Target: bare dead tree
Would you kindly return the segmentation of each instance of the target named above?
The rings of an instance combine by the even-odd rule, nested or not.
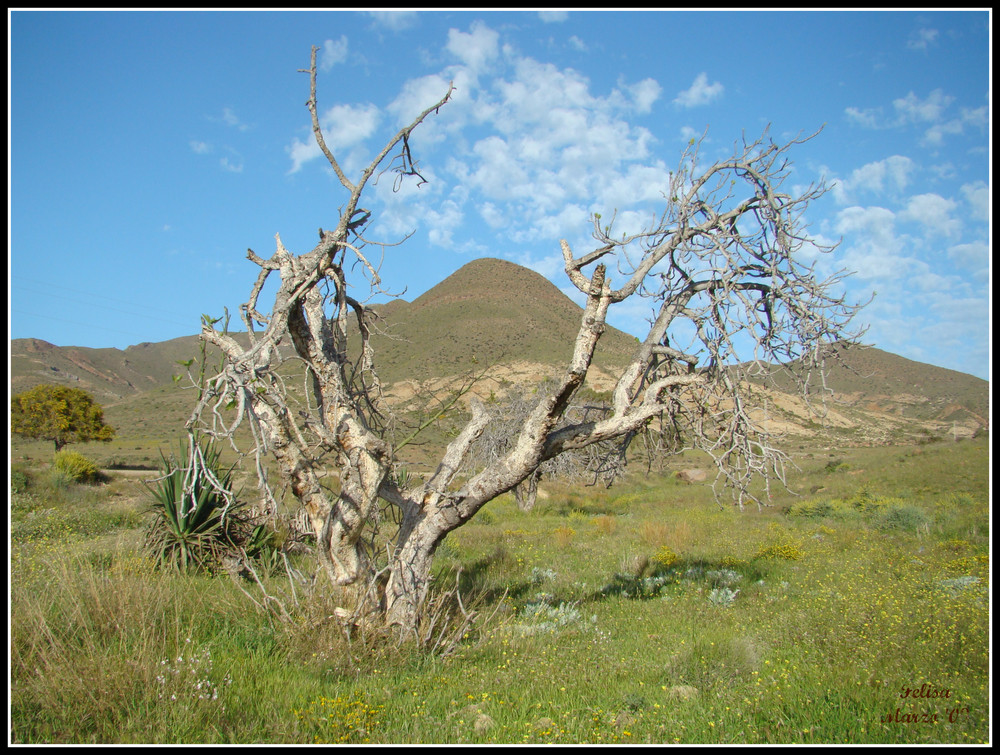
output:
[[[803,260],[805,251],[829,252],[804,234],[804,209],[825,190],[816,186],[794,196],[782,190],[789,173],[788,151],[804,139],[778,146],[766,137],[736,145],[732,157],[701,169],[695,144],[684,153],[665,195],[666,207],[654,228],[632,235],[617,235],[613,223],[594,216],[595,249],[578,256],[562,241],[566,274],[586,299],[571,359],[549,390],[537,394],[502,451],[472,474],[460,474],[476,442],[495,419],[490,410],[473,397],[468,421],[444,450],[434,471],[419,481],[392,473],[396,453],[384,429],[384,410],[371,340],[371,311],[349,293],[349,277],[360,275],[374,291],[380,287],[379,272],[364,232],[372,213],[359,205],[368,181],[389,169],[400,180],[418,174],[410,152],[410,134],[451,100],[452,88],[388,141],[355,182],[348,178],[327,146],[320,126],[316,94],[316,50],[312,48],[309,107],[316,140],[347,195],[334,230],[322,231],[314,249],[296,256],[280,242],[269,260],[247,252],[260,271],[241,316],[251,336],[248,348],[206,323],[201,336],[225,354],[225,367],[207,382],[187,428],[230,438],[240,425],[250,428],[263,489],[270,490],[262,459],[269,456],[314,523],[320,560],[333,583],[368,596],[385,622],[405,636],[418,637],[434,553],[447,535],[469,521],[486,503],[530,480],[547,461],[597,444],[628,440],[655,420],[680,428],[716,460],[722,489],[731,488],[737,503],[760,498],[749,485],[755,477],[783,479],[785,458],[754,416],[761,390],[752,378],[760,363],[776,362],[801,371],[803,388],[823,356],[823,346],[841,338],[856,309],[837,293],[843,272],[822,281]],[[600,413],[576,414],[573,401],[586,376],[611,307],[638,295],[653,305],[649,331],[618,378],[609,407]],[[296,411],[278,370],[281,346],[305,366],[308,402]],[[389,543],[387,563],[376,566],[367,533],[379,523],[381,500],[392,509],[398,525]],[[268,314],[259,312],[259,297],[272,273],[280,280]],[[326,474],[340,479],[338,493],[320,482]],[[352,321],[361,347],[347,348]],[[607,265],[614,264],[622,283],[614,285]]]

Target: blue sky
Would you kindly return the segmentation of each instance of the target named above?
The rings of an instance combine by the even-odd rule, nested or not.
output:
[[[9,13],[10,338],[36,337],[60,345],[119,348],[196,333],[201,314],[238,313],[257,275],[245,251],[271,256],[276,232],[295,253],[313,248],[318,228],[334,226],[344,194],[310,139],[307,76],[310,45],[321,46],[318,100],[329,142],[355,174],[401,124],[443,95],[450,79],[458,86],[455,99],[417,133],[411,145],[427,185],[394,191],[387,180],[375,187],[366,204],[377,213],[369,237],[406,243],[387,249],[382,271],[385,286],[411,300],[476,257],[498,257],[529,266],[567,290],[558,241],[565,237],[577,252],[588,249],[590,213],[618,211],[625,228],[653,216],[667,177],[691,137],[706,132],[702,160],[724,158],[744,133],[754,138],[768,126],[776,141],[826,128],[792,153],[797,185],[825,179],[831,190],[807,211],[811,233],[821,241],[843,241],[820,269],[856,271],[847,284],[850,301],[877,295],[859,319],[870,326],[865,342],[903,356],[988,378],[990,348],[990,15],[988,11],[918,12],[49,12]],[[633,306],[610,318],[614,325],[640,335],[643,314]]]

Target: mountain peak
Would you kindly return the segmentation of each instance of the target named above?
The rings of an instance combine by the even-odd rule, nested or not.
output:
[[[426,304],[430,302],[456,301],[472,298],[542,297],[543,303],[553,305],[563,299],[571,303],[557,287],[540,274],[528,268],[502,259],[486,257],[473,260],[464,265],[444,280],[414,300],[413,304]]]

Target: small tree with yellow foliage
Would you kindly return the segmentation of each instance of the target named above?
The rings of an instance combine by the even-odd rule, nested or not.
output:
[[[51,440],[57,452],[71,442],[110,441],[114,436],[115,430],[104,422],[102,407],[96,403],[91,395],[80,389],[54,385],[41,385],[16,395],[11,399],[11,432],[16,435],[36,440]]]

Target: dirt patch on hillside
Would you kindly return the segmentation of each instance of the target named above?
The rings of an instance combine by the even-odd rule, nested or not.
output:
[[[482,399],[506,395],[513,387],[532,388],[547,378],[557,378],[561,371],[551,366],[538,363],[520,361],[494,367],[473,386],[470,392]],[[414,380],[404,380],[393,384],[385,390],[384,394],[391,405],[404,405],[418,399],[439,398],[463,385],[465,381],[460,375],[422,381]],[[586,387],[598,392],[606,392],[612,390],[615,384],[615,377],[600,368],[592,367],[585,382]]]

